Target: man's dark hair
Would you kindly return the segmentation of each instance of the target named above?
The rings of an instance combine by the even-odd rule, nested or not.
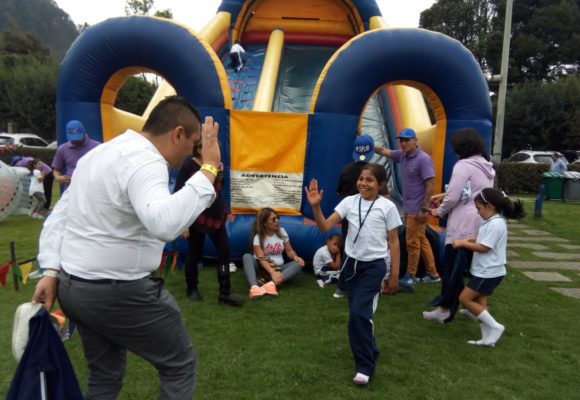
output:
[[[473,128],[463,128],[454,132],[451,139],[451,143],[455,153],[459,156],[459,159],[464,159],[476,155],[480,155],[489,161],[489,156],[485,150],[483,139],[477,130]]]
[[[160,102],[152,111],[144,125],[142,130],[156,136],[161,135],[179,126],[183,126],[186,137],[190,137],[192,134],[200,129],[201,118],[197,111],[188,101],[181,97],[177,96],[169,96]]]

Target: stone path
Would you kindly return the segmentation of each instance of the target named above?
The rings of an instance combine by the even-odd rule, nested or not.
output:
[[[580,254],[568,253],[564,253],[542,252],[532,252],[532,254],[538,257],[550,259],[555,260],[580,260]]]
[[[522,274],[533,280],[538,281],[559,283],[570,285],[580,281],[580,279],[571,279],[564,274],[556,271],[578,271],[576,275],[580,278],[580,245],[572,244],[566,239],[554,236],[548,232],[534,229],[528,226],[514,222],[509,225],[511,233],[508,237],[508,249],[507,254],[509,267],[522,270]],[[549,288],[568,297],[580,299],[580,287],[560,287],[554,286]],[[519,253],[513,250],[514,248],[534,250],[531,254],[536,258],[532,261],[513,260],[520,257]]]
[[[508,260],[508,263],[511,267],[519,269],[541,269],[552,270],[556,269],[565,270],[576,270],[580,271],[580,263],[574,262],[560,262],[538,261],[512,261]]]
[[[514,247],[530,249],[537,250],[545,250],[550,249],[546,246],[541,244],[529,243],[518,243],[520,242],[513,243],[508,241],[508,248],[512,248]],[[508,235],[508,239],[509,241],[509,237]]]
[[[510,250],[508,249],[506,253],[507,257],[510,258],[515,257],[519,257],[519,255],[516,251]]]
[[[515,242],[519,241],[534,242],[561,242],[563,243],[570,242],[566,239],[557,237],[549,236],[545,237],[535,236],[511,236],[513,237],[508,237],[508,241]]]
[[[580,245],[564,244],[559,244],[557,245],[565,249],[572,250],[580,250]]]
[[[578,299],[580,299],[580,288],[566,288],[552,287],[551,289],[564,295]]]
[[[568,282],[572,280],[558,273],[548,272],[530,272],[524,271],[523,274],[534,280],[539,281],[546,281],[559,282],[557,281]]]

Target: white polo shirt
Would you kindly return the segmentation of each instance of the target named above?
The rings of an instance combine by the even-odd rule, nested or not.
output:
[[[165,242],[173,240],[195,220],[199,214],[213,202],[215,195],[214,187],[203,173],[195,173],[179,191],[171,195],[168,188],[168,164],[152,143],[139,133],[130,130],[90,151],[79,161],[70,186],[45,222],[40,238],[38,260],[41,267],[58,269],[62,268],[70,274],[87,279],[103,279],[132,280],[142,278],[158,268]]]

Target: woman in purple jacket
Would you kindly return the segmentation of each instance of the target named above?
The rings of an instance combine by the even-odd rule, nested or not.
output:
[[[487,154],[484,149],[484,143],[477,130],[470,128],[464,128],[457,131],[452,135],[451,144],[460,161],[455,164],[446,192],[432,197],[432,201],[436,203],[440,202],[439,207],[430,209],[432,215],[438,217],[447,217],[447,223],[445,245],[445,259],[441,289],[441,294],[430,301],[428,305],[437,306],[436,310],[423,312],[423,318],[443,323],[452,321],[458,307],[458,297],[464,287],[463,276],[465,271],[469,270],[472,256],[472,252],[462,249],[454,249],[451,244],[454,240],[475,237],[482,221],[475,207],[474,198],[484,189],[493,186],[495,172]]]

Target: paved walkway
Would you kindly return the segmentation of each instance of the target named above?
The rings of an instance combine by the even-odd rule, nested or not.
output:
[[[555,282],[551,289],[566,296],[580,299],[580,287],[570,287],[570,282],[578,282],[577,278],[571,279],[563,272],[578,271],[576,275],[580,277],[580,245],[570,244],[568,240],[554,236],[548,232],[533,229],[527,225],[511,222],[509,226],[508,247],[507,257],[509,266],[521,270],[523,274],[533,280],[547,282]],[[530,253],[537,260],[531,261],[517,260],[522,256],[513,249],[534,250]],[[564,287],[556,286],[559,284],[567,285]]]

